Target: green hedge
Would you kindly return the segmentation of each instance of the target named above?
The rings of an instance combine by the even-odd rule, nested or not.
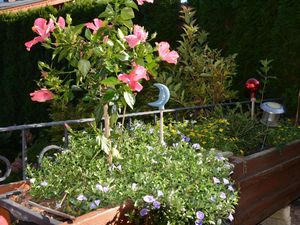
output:
[[[267,58],[274,60],[272,64],[273,68],[271,72],[279,78],[273,81],[271,85],[269,85],[267,97],[288,97],[286,102],[295,106],[296,102],[297,90],[300,86],[300,31],[299,27],[300,21],[300,0],[275,0],[255,1],[233,0],[189,0],[190,4],[197,9],[197,18],[203,29],[207,30],[210,34],[208,39],[212,47],[223,49],[224,54],[238,53],[237,62],[238,66],[238,76],[234,79],[235,88],[242,92],[246,80],[251,77],[258,77],[256,72],[259,67],[259,60]]]
[[[42,17],[47,18],[50,13],[59,16],[64,16],[68,13],[72,15],[74,24],[82,23],[91,20],[99,15],[105,7],[95,3],[98,1],[88,0],[71,3],[65,4],[62,8],[58,9],[51,7],[10,14],[4,14],[0,15],[0,53],[1,51],[0,61],[0,127],[15,124],[20,124],[36,122],[40,122],[48,120],[47,103],[43,104],[35,103],[30,100],[29,93],[36,89],[36,85],[34,81],[39,79],[40,75],[37,66],[38,60],[50,60],[50,56],[41,46],[37,45],[32,48],[30,52],[26,51],[24,43],[32,39],[36,35],[30,30],[36,17]],[[137,13],[136,23],[144,26],[151,32],[157,31],[160,39],[167,40],[174,44],[178,38],[178,29],[176,25],[178,24],[178,12],[180,5],[180,0],[168,0],[166,1],[157,1],[153,4],[146,4],[139,8],[141,11]]]

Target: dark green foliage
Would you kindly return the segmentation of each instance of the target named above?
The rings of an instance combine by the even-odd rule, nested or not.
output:
[[[158,42],[161,41],[169,41],[171,46],[175,46],[177,41],[180,37],[180,32],[181,28],[179,22],[179,12],[181,7],[180,0],[157,0],[152,4],[145,4],[139,8],[140,12],[136,14],[135,23],[145,26],[146,30],[150,33],[157,32],[157,38],[154,40]]]
[[[210,34],[208,39],[212,47],[222,48],[224,53],[228,54],[237,53],[238,74],[235,78],[234,83],[236,87],[243,95],[243,89],[245,81],[251,77],[258,77],[256,70],[258,70],[260,59],[273,59],[272,67],[273,73],[279,78],[270,82],[267,88],[265,97],[278,97],[290,95],[286,101],[293,103],[295,109],[295,102],[292,98],[296,99],[300,83],[300,66],[299,62],[300,58],[300,31],[299,27],[300,21],[300,1],[296,0],[277,0],[255,1],[231,0],[189,0],[190,4],[196,8],[198,12],[198,20],[203,29],[207,30]]]

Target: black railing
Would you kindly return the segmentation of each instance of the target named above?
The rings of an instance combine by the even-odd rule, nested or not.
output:
[[[39,128],[51,127],[56,126],[64,126],[64,148],[66,149],[68,145],[68,132],[66,124],[76,124],[91,123],[96,120],[93,118],[84,118],[86,119],[81,119],[61,121],[50,122],[42,123],[37,123],[24,125],[20,125],[4,127],[0,127],[0,132],[4,132],[21,131],[22,153],[22,179],[25,180],[26,178],[27,156],[27,148],[26,131],[30,129]],[[208,105],[188,107],[169,109],[163,110],[163,113],[174,113],[175,119],[178,120],[178,113],[181,111],[198,111],[204,109],[212,109],[217,106],[222,106],[220,107],[229,106],[233,106],[239,104],[243,105],[252,103],[249,101],[244,101],[240,102],[236,102],[224,103],[217,105]],[[152,116],[153,114],[153,119],[156,124],[157,116],[161,111],[159,110],[154,111],[141,112],[135,113],[131,113],[123,115],[119,115],[119,119],[124,117],[128,119],[130,125],[133,118],[143,116]],[[0,178],[0,182],[4,181],[10,175],[11,171],[11,164],[7,158],[0,155],[0,162],[2,161],[6,165],[6,169],[4,174]],[[62,150],[64,149],[60,147],[55,145],[51,145],[44,148],[41,152],[41,157],[47,150],[53,149]],[[264,101],[277,101],[281,99],[267,99]],[[42,161],[40,156],[39,158],[39,163]]]

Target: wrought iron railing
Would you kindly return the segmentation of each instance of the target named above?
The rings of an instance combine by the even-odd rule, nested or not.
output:
[[[25,125],[21,125],[4,127],[0,127],[0,133],[3,132],[21,131],[22,155],[22,179],[25,180],[26,178],[27,156],[27,148],[26,131],[30,129],[43,128],[47,127],[60,126],[64,127],[64,148],[56,145],[50,145],[44,148],[41,152],[38,158],[38,161],[40,165],[43,156],[47,151],[55,149],[61,151],[68,147],[68,130],[65,124],[77,124],[90,123],[96,120],[93,118],[84,118],[86,119],[81,119],[61,121],[41,123],[37,123]],[[180,111],[192,111],[197,112],[204,109],[212,109],[218,105],[202,105],[204,106],[199,106],[176,108],[163,110],[164,113],[174,113],[175,119],[178,120],[178,115]],[[157,119],[157,115],[162,111],[156,110],[154,111],[141,112],[135,113],[131,113],[123,115],[119,115],[119,119],[122,119],[124,117],[128,119],[128,124],[131,124],[132,118],[144,116],[152,116],[155,123]],[[4,163],[6,168],[5,171],[0,179],[0,183],[1,182],[8,178],[11,173],[11,164],[9,160],[4,156],[0,155],[0,162]],[[243,105],[252,103],[249,101],[243,101],[241,102],[233,102],[220,104],[217,106],[231,106],[239,104]],[[264,101],[277,101],[281,99],[267,99]],[[1,168],[0,173],[1,175]]]

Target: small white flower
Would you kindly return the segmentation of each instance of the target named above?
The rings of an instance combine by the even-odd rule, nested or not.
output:
[[[223,178],[223,182],[226,186],[227,185],[229,184],[229,180],[225,178]]]
[[[149,151],[151,151],[155,148],[153,147],[148,145],[146,146]]]
[[[163,196],[163,192],[160,190],[158,190],[158,192],[157,196],[159,197]]]
[[[45,186],[43,187],[48,186],[48,182],[47,181],[43,181],[42,183],[41,181],[41,186]]]
[[[56,203],[55,208],[57,209],[59,209],[63,206],[59,203]]]
[[[150,134],[153,134],[154,130],[153,128],[150,128],[149,131]]]
[[[172,143],[173,147],[177,148],[179,145],[178,143],[173,143],[173,145]]]
[[[96,206],[99,206],[101,202],[101,200],[95,200],[94,202]]]
[[[78,195],[77,200],[80,201],[86,201],[87,199],[83,194],[79,194],[81,195]]]
[[[228,217],[228,219],[232,222],[234,219],[233,215],[230,213]]]
[[[220,198],[222,199],[226,199],[226,194],[223,192],[220,193]]]
[[[193,148],[197,150],[201,148],[200,144],[198,143],[194,143],[192,146]]]
[[[133,191],[136,191],[137,189],[137,184],[136,183],[132,183],[131,187]]]
[[[228,188],[228,190],[232,191],[233,193],[234,191],[234,189],[232,185],[229,185]]]
[[[31,184],[34,184],[36,180],[36,178],[32,178],[29,180]]]
[[[214,177],[213,178],[213,182],[216,184],[220,183],[220,180],[218,178]]]
[[[103,186],[100,184],[96,184],[96,188],[101,191],[106,193],[107,192],[109,191],[109,187],[107,186]]]

